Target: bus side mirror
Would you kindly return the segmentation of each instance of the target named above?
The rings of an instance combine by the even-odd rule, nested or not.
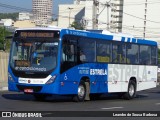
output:
[[[5,39],[12,39],[14,37],[12,36],[6,36]]]

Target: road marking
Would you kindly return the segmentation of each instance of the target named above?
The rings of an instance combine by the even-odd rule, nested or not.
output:
[[[160,105],[160,103],[156,103],[156,105]]]
[[[144,96],[148,96],[148,94],[138,94],[136,95]]]
[[[100,108],[105,110],[116,109],[121,109],[125,107],[112,107],[108,108]]]

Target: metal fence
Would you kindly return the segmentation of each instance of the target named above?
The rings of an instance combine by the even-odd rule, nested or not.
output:
[[[9,53],[7,52],[0,51],[0,82],[6,82],[7,81],[8,73],[8,65]]]

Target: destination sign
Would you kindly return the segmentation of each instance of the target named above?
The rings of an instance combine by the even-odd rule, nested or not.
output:
[[[22,37],[26,37],[24,38],[29,37],[54,37],[54,33],[42,32],[21,32],[20,35]]]
[[[14,37],[29,38],[59,38],[60,35],[58,34],[61,32],[57,31],[53,31],[49,30],[51,31],[47,30],[17,30],[15,33]]]
[[[16,67],[29,67],[30,66],[30,62],[26,60],[16,60],[15,63]]]

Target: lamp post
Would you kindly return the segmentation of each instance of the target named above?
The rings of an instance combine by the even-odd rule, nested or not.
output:
[[[67,27],[70,27],[70,19],[71,11],[73,8],[68,7],[69,11],[69,26]]]

